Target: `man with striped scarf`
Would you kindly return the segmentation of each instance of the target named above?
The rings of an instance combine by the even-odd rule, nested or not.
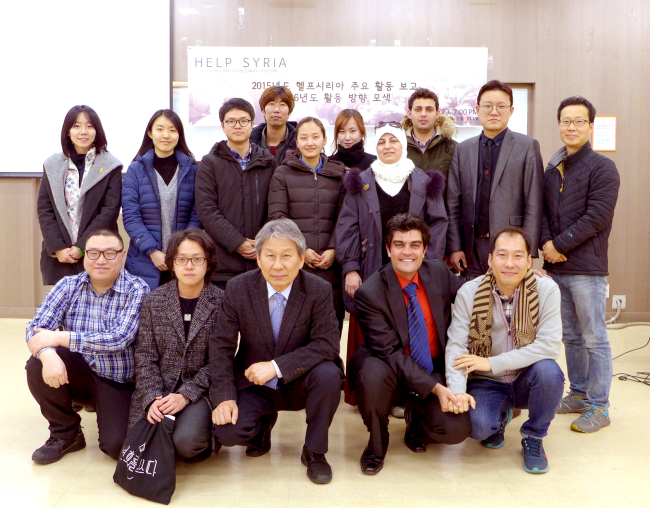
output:
[[[548,471],[548,462],[542,443],[561,399],[564,382],[564,375],[555,360],[560,355],[562,332],[559,287],[549,278],[538,278],[532,271],[531,242],[527,233],[519,227],[507,227],[493,237],[488,262],[490,268],[486,275],[469,282],[459,290],[456,298],[446,351],[446,377],[448,386],[463,404],[452,409],[456,412],[470,411],[472,427],[471,436],[487,448],[498,449],[505,445],[505,428],[512,418],[513,408],[529,409],[529,419],[520,427],[524,471],[531,473],[543,473]]]

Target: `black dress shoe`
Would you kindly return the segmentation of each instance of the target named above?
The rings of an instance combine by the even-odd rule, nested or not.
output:
[[[412,410],[408,408],[405,412],[406,426],[406,430],[405,434],[404,441],[406,445],[412,452],[417,453],[422,453],[426,452],[426,446],[416,434],[413,428],[414,426],[412,420]]]
[[[363,453],[360,460],[361,469],[362,473],[369,475],[375,475],[381,471],[383,467],[384,463],[384,457],[382,457],[370,454],[366,449]]]
[[[80,429],[78,433],[68,440],[53,438],[48,439],[45,444],[34,452],[31,459],[36,463],[44,465],[53,463],[61,459],[65,454],[78,451],[86,447],[84,435]]]
[[[328,484],[332,479],[332,471],[331,467],[327,461],[324,454],[317,454],[310,451],[304,446],[303,447],[301,461],[303,465],[307,466],[307,476],[314,484]]]
[[[404,441],[406,445],[412,452],[417,453],[422,453],[426,452],[426,445],[418,438],[408,433],[404,436]]]
[[[271,445],[271,432],[277,420],[278,415],[277,412],[261,417],[261,427],[258,433],[249,443],[246,449],[246,455],[250,457],[259,457],[264,455],[270,451]]]
[[[80,412],[84,407],[83,405],[73,402],[72,404],[72,408],[74,412]]]

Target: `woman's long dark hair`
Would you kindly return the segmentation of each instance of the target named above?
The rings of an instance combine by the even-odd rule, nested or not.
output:
[[[187,146],[185,138],[183,125],[179,116],[173,111],[169,109],[162,109],[155,112],[149,121],[146,128],[141,146],[133,160],[137,159],[138,156],[142,156],[154,147],[153,141],[149,135],[152,131],[153,125],[158,117],[163,116],[171,121],[179,134],[178,143],[174,150],[179,150],[186,155],[194,160],[194,156]]]
[[[69,157],[76,152],[69,134],[70,130],[77,120],[80,113],[85,113],[96,132],[95,140],[92,146],[96,148],[96,154],[99,155],[103,151],[107,151],[107,142],[104,130],[98,115],[93,108],[86,105],[75,105],[67,113],[64,120],[61,132],[61,142],[63,154],[67,157]]]

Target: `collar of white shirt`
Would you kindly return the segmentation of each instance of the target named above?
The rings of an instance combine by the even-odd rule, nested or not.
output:
[[[274,296],[277,292],[267,281],[267,289],[268,293],[269,303],[275,308],[276,301]],[[287,302],[293,285],[291,283],[286,289],[281,292],[285,299]]]

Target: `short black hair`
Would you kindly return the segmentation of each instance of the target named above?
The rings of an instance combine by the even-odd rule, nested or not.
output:
[[[88,240],[94,236],[113,237],[118,239],[120,243],[122,250],[124,247],[124,243],[122,238],[120,234],[117,230],[109,228],[99,228],[94,230],[87,236],[86,243],[87,245]],[[84,249],[87,247],[84,245]]]
[[[249,113],[251,120],[255,120],[255,111],[253,107],[249,102],[244,99],[240,98],[232,98],[227,101],[223,104],[219,110],[219,118],[221,122],[223,122],[226,114],[230,111],[234,109],[238,109]]]
[[[415,214],[409,213],[404,213],[396,215],[389,220],[386,225],[386,238],[385,236],[386,247],[390,248],[395,232],[407,232],[413,230],[420,230],[424,247],[428,246],[431,238],[429,227],[425,221]]]
[[[426,88],[417,88],[409,98],[408,101],[408,109],[412,111],[413,104],[416,99],[430,99],[434,100],[436,109],[437,112],[439,109],[439,103],[438,96],[432,91]]]
[[[510,102],[512,107],[514,102],[513,97],[513,93],[511,87],[505,83],[501,81],[497,80],[491,80],[482,86],[479,91],[477,98],[477,105],[480,105],[481,96],[486,92],[496,90],[505,92],[509,96]]]
[[[65,116],[61,132],[61,142],[63,154],[67,157],[71,157],[72,154],[76,153],[75,149],[69,134],[70,130],[77,120],[80,113],[85,113],[96,132],[95,139],[93,145],[95,147],[97,155],[107,150],[107,142],[104,130],[98,115],[93,108],[86,105],[76,105],[71,108]]]
[[[583,105],[588,109],[589,123],[594,123],[596,114],[596,110],[592,103],[585,98],[580,96],[573,96],[563,100],[560,104],[557,113],[557,117],[558,123],[560,122],[561,112],[565,107],[573,105]]]
[[[526,232],[523,228],[515,226],[507,226],[507,227],[498,232],[497,234],[491,237],[490,246],[490,253],[493,254],[495,249],[497,239],[501,236],[507,236],[511,237],[518,236],[522,237],[525,243],[527,255],[531,255],[532,244],[530,235]]]
[[[197,228],[189,228],[189,229],[177,231],[170,235],[167,246],[165,257],[165,263],[175,277],[173,268],[174,264],[174,259],[182,242],[186,240],[190,240],[199,244],[204,252],[206,258],[207,268],[204,280],[206,283],[210,281],[212,273],[216,270],[217,262],[216,244],[209,234],[202,230]]]

